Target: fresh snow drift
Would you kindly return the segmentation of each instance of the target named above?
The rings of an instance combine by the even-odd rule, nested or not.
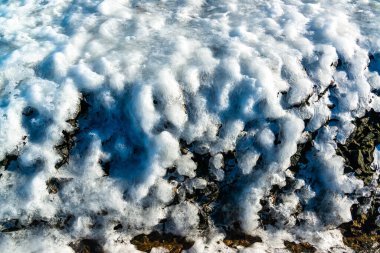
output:
[[[377,94],[380,87],[380,1],[246,0],[185,0],[181,1],[131,0],[36,0],[6,1],[0,3],[0,195],[0,252],[74,252],[69,244],[82,238],[96,239],[106,252],[139,252],[130,241],[136,235],[156,231],[183,236],[195,242],[188,252],[234,252],[238,250],[219,243],[225,237],[225,228],[237,222],[242,232],[262,239],[240,252],[286,252],[284,241],[308,242],[320,252],[351,252],[343,243],[339,225],[351,220],[350,206],[356,202],[354,193],[363,187],[363,182],[344,170],[344,159],[336,154],[337,143],[344,143],[355,128],[353,121],[371,109],[380,113],[380,100]],[[216,203],[207,206],[186,197],[211,185],[207,178],[212,178],[213,185],[233,185],[229,191],[221,191]],[[290,170],[292,156],[297,153],[297,145],[307,142],[313,134],[313,146],[307,155],[308,161],[296,175]],[[260,214],[263,204],[264,199],[271,207],[274,224],[263,226]],[[278,205],[270,197],[272,187],[285,187]],[[206,157],[206,176],[199,176],[200,157]],[[207,229],[200,228],[206,207],[209,212]],[[117,224],[122,224],[122,229],[114,229]]]

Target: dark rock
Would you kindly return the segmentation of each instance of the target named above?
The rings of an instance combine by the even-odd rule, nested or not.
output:
[[[355,250],[356,253],[376,253],[380,252],[380,235],[368,235],[364,234],[356,237],[344,237],[343,239],[344,243],[354,250]]]
[[[122,223],[121,225],[120,223],[116,225],[113,229],[115,230],[119,230],[123,228]]]
[[[356,128],[344,145],[338,144],[337,154],[341,156],[345,159],[346,171],[354,171],[356,176],[364,181],[367,186],[372,180],[373,175],[375,171],[372,168],[372,164],[374,159],[373,154],[376,146],[380,144],[380,113],[377,113],[372,110],[363,117],[355,121]]]
[[[284,243],[286,247],[290,252],[295,253],[312,253],[316,252],[316,250],[313,246],[306,242],[297,243],[288,241],[285,241]]]
[[[363,180],[366,185],[370,185],[373,180],[373,176],[376,171],[371,167],[374,160],[373,154],[376,146],[380,144],[380,114],[371,110],[363,117],[355,121],[356,128],[344,145],[340,144],[338,146],[337,153],[344,157],[346,165],[345,172],[354,172],[356,177]],[[380,228],[376,224],[376,219],[379,214],[380,202],[375,193],[371,191],[371,197],[358,197],[358,204],[354,204],[351,208],[351,212],[353,220],[339,226],[343,235],[343,240],[346,245],[358,252],[377,252],[380,248]],[[369,206],[369,211],[364,211],[361,206]]]
[[[99,160],[99,164],[100,164],[104,173],[104,176],[109,176],[110,174],[111,165],[111,161],[107,161]]]
[[[53,225],[54,228],[59,229],[63,229],[69,226],[73,223],[74,217],[73,215],[69,214],[65,214],[58,216],[55,221]]]
[[[74,131],[68,132],[64,130],[62,131],[63,137],[60,143],[57,145],[55,147],[57,151],[61,158],[56,164],[54,168],[58,169],[69,162],[69,158],[70,152],[73,147],[75,143],[75,136],[79,129],[75,129]]]
[[[24,228],[20,223],[18,219],[9,219],[11,220],[1,221],[0,222],[0,231],[5,233],[6,232],[12,232],[20,230]]]
[[[61,158],[55,165],[55,168],[58,169],[69,162],[69,159],[70,153],[75,144],[75,138],[76,136],[79,132],[79,124],[78,122],[79,118],[87,113],[90,106],[85,97],[84,95],[80,100],[80,104],[76,114],[74,118],[65,121],[71,125],[74,128],[70,131],[63,130],[62,133],[63,137],[58,145],[54,146]]]
[[[257,242],[262,242],[262,239],[258,236],[253,236],[246,234],[242,232],[238,223],[235,223],[235,227],[232,229],[227,229],[226,233],[226,237],[222,241],[229,247],[236,248],[239,246],[248,247]]]
[[[102,247],[97,240],[91,239],[82,239],[75,242],[72,242],[68,245],[74,250],[75,253],[103,253],[104,251]]]
[[[3,167],[4,167],[5,170],[7,170],[12,161],[16,161],[18,159],[18,155],[14,154],[7,154],[4,159],[0,161],[0,168]]]
[[[35,109],[29,106],[28,106],[26,107],[25,107],[22,113],[24,116],[28,117],[33,115],[35,111]]]
[[[47,191],[48,189],[49,194],[57,194],[59,190],[60,190],[64,183],[68,182],[72,179],[70,178],[57,178],[53,177],[46,181]]]
[[[135,236],[131,241],[132,244],[135,245],[138,250],[145,252],[150,252],[153,248],[158,247],[162,247],[167,249],[171,253],[179,253],[192,247],[194,243],[193,241],[189,241],[182,237],[171,234],[161,234],[155,231],[147,235],[143,234]]]

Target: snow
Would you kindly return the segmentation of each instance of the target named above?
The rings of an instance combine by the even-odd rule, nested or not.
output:
[[[134,235],[154,231],[162,219],[168,219],[168,232],[190,237],[196,242],[188,252],[234,252],[217,242],[223,239],[223,231],[213,223],[208,237],[198,229],[200,204],[185,200],[170,207],[178,186],[166,179],[167,170],[174,167],[189,190],[205,189],[207,182],[202,178],[197,178],[195,155],[210,154],[209,173],[218,182],[228,181],[225,153],[235,152],[237,162],[233,166],[240,190],[225,197],[237,202],[238,218],[245,233],[263,238],[274,238],[253,245],[241,252],[271,252],[284,249],[284,241],[306,240],[321,252],[334,248],[348,251],[336,226],[351,219],[350,206],[355,202],[345,196],[364,186],[362,182],[343,172],[344,160],[334,152],[338,143],[344,143],[354,128],[353,120],[371,109],[380,112],[380,101],[376,93],[380,86],[379,58],[380,54],[380,4],[376,1],[324,1],[276,0],[267,1],[229,0],[138,1],[128,0],[58,0],[50,1],[29,0],[25,1],[2,1],[0,5],[0,162],[10,155],[17,155],[17,159],[1,170],[0,185],[0,224],[16,219],[26,228],[34,220],[44,220],[51,223],[59,217],[72,215],[71,226],[61,230],[47,225],[0,235],[0,252],[42,251],[73,252],[67,244],[80,238],[91,237],[98,239],[108,252],[131,252],[136,249],[128,242]],[[288,177],[296,181],[296,186],[283,198],[284,203],[275,213],[285,221],[268,230],[260,226],[261,199],[266,198],[274,185],[284,186]],[[309,163],[301,172],[301,178],[294,178],[288,169],[299,144],[305,141],[305,131],[317,133],[312,148],[308,155]],[[79,129],[68,162],[58,169],[54,167],[61,158],[56,147],[61,144],[65,133],[76,130],[69,122],[76,118],[82,103],[88,103],[86,111],[78,117]],[[51,178],[66,179],[58,194],[48,194],[45,182]],[[299,202],[309,207],[301,213],[304,225],[296,225],[293,215]],[[129,228],[119,233],[110,225],[117,221]],[[192,149],[183,154],[181,143],[192,144]],[[110,163],[109,176],[104,170],[104,163]],[[165,252],[162,248],[151,252]],[[318,204],[326,208],[315,209]],[[109,215],[100,215],[105,210]]]

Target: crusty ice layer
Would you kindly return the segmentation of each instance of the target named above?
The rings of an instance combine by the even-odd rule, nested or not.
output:
[[[378,68],[368,69],[369,54],[380,53],[379,4],[375,1],[359,1],[353,5],[350,1],[261,1],[235,0],[207,1],[197,0],[175,1],[82,0],[72,1],[63,0],[49,1],[26,0],[22,1],[2,1],[0,8],[0,161],[13,154],[19,158],[10,162],[0,178],[0,220],[4,226],[15,219],[25,228],[34,220],[44,220],[53,225],[61,217],[72,215],[71,225],[61,230],[45,225],[0,235],[1,252],[47,251],[70,252],[69,242],[89,237],[98,239],[109,252],[131,252],[136,249],[128,242],[135,234],[152,232],[161,220],[168,218],[168,232],[187,236],[196,242],[189,252],[234,251],[216,242],[223,239],[221,228],[213,227],[207,238],[198,229],[200,205],[188,200],[171,206],[177,185],[163,178],[168,168],[175,166],[179,174],[191,181],[187,184],[190,189],[199,189],[208,183],[196,178],[197,165],[192,158],[194,153],[211,155],[210,172],[218,181],[228,180],[223,171],[223,154],[236,150],[236,173],[245,179],[237,180],[241,190],[230,196],[237,203],[238,219],[245,233],[260,236],[263,243],[256,243],[243,252],[261,252],[284,248],[284,241],[307,241],[322,252],[331,248],[347,251],[337,226],[351,219],[350,208],[354,201],[346,196],[362,186],[362,182],[343,172],[344,160],[335,153],[337,142],[344,143],[354,128],[352,120],[372,108],[380,112],[379,97],[372,92],[380,87]],[[287,177],[294,179],[295,185],[285,196],[275,215],[283,221],[265,229],[260,225],[261,199],[266,199],[274,185],[285,186]],[[309,163],[297,178],[288,170],[292,156],[296,153],[298,144],[306,141],[307,132],[317,132],[312,150],[308,153]],[[64,132],[74,132],[76,127],[69,122],[79,114],[79,132],[67,163],[57,170],[56,165],[62,158],[56,147],[62,143]],[[65,179],[64,185],[57,194],[49,194],[45,183],[51,178]],[[294,214],[300,203],[306,207],[299,216],[303,221],[301,225],[296,223]],[[180,152],[180,141],[193,147],[185,154]],[[79,108],[84,99],[89,108],[81,115]],[[111,164],[107,177],[101,163]],[[121,232],[113,229],[118,222],[125,225]],[[368,23],[361,17],[361,12],[371,19]]]

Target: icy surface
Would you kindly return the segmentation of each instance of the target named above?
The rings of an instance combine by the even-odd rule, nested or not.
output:
[[[176,184],[165,177],[167,170],[175,166],[189,192],[205,188],[208,182],[196,176],[197,165],[193,156],[209,154],[208,172],[218,182],[227,182],[226,168],[232,168],[239,190],[224,197],[236,203],[234,213],[244,233],[262,237],[262,243],[256,243],[241,252],[271,252],[285,248],[284,241],[307,241],[319,251],[348,252],[337,226],[351,220],[350,207],[355,201],[346,196],[362,186],[363,182],[344,172],[344,160],[334,152],[338,143],[344,143],[354,128],[353,120],[372,108],[380,112],[380,101],[377,95],[380,84],[380,1],[248,0],[160,0],[58,0],[50,1],[36,0],[8,1],[0,1],[0,161],[9,160],[0,170],[0,219],[2,230],[17,220],[18,232],[0,233],[0,252],[73,252],[68,243],[83,238],[96,238],[107,252],[138,252],[129,240],[135,235],[154,231],[162,219],[167,219],[167,232],[190,237],[196,244],[187,252],[235,252],[216,241],[223,239],[223,230],[211,221],[209,233],[205,235],[198,227],[200,206],[195,202],[180,199],[175,203]],[[267,198],[273,186],[284,186],[289,178],[295,181],[291,189],[282,195],[282,202],[273,214],[280,221],[264,228],[260,223],[261,200]],[[317,134],[307,158],[309,162],[296,179],[289,169],[298,144],[306,142],[308,131]],[[75,133],[74,118],[80,128],[67,161],[58,167],[63,156],[57,148],[66,137],[65,133]],[[62,181],[56,195],[48,191],[46,181],[55,177]],[[235,151],[237,164],[225,164],[223,155]],[[66,219],[68,224],[62,230],[53,225]],[[304,208],[298,216],[302,223],[297,223],[294,216],[301,204]],[[123,224],[123,230],[113,229],[119,223]],[[43,225],[33,225],[35,221],[44,221]],[[182,151],[183,146],[191,146],[190,150]],[[158,247],[154,252],[165,252]]]

